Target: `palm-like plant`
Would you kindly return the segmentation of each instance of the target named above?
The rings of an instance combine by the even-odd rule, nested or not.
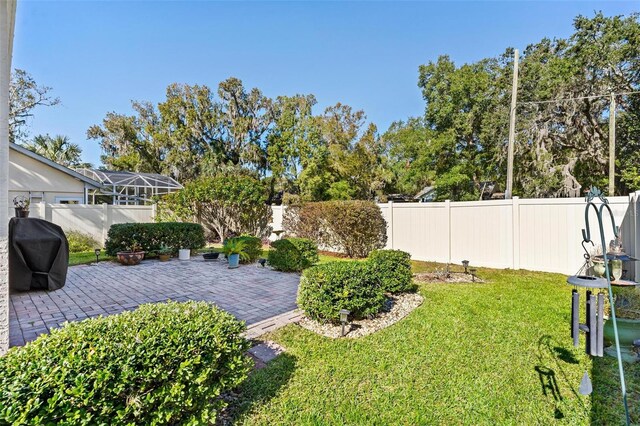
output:
[[[250,256],[246,252],[246,243],[243,241],[235,239],[228,239],[223,243],[222,251],[225,255],[229,256],[234,254],[238,254],[242,260],[248,260]]]
[[[25,148],[50,160],[67,167],[79,167],[82,165],[81,156],[82,151],[79,145],[70,142],[68,137],[59,135],[52,137],[48,135],[38,135],[32,141],[25,144]]]

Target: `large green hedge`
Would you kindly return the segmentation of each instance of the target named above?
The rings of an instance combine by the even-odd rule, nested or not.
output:
[[[143,305],[134,311],[67,324],[62,329],[56,329],[21,348],[12,348],[0,361],[0,424],[63,424],[86,425],[137,424],[213,424],[224,403],[218,396],[223,392],[234,388],[246,378],[251,363],[244,354],[249,343],[240,335],[246,327],[229,314],[205,302],[169,303]]]
[[[108,238],[105,244],[105,249],[108,255],[114,256],[120,251],[126,251],[131,250],[135,246],[146,252],[155,252],[159,250],[164,246],[177,250],[183,248],[197,249],[205,246],[205,240],[203,227],[199,224],[178,222],[162,222],[158,223],[134,223],[116,224],[111,226],[108,233]]]
[[[272,249],[268,252],[268,264],[276,270],[287,272],[299,272],[313,265],[318,262],[318,249],[316,243],[308,239],[300,238],[287,238],[274,241],[271,244]]]
[[[375,250],[369,256],[368,261],[372,267],[372,271],[376,276],[385,292],[393,293],[411,291],[414,287],[411,266],[411,257],[409,253],[398,250]]]
[[[339,310],[344,309],[351,311],[351,317],[357,319],[373,316],[382,310],[385,300],[385,294],[376,275],[372,273],[370,262],[353,261],[349,262],[337,261],[315,266],[307,269],[303,272],[298,292],[297,303],[309,317],[318,321],[335,323],[339,322]]]

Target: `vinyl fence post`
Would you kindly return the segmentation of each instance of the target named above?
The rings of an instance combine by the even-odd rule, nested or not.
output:
[[[447,248],[446,253],[447,259],[447,263],[451,263],[452,241],[452,232],[451,209],[451,202],[448,198],[445,202],[446,216],[446,228],[448,233],[447,242]]]
[[[389,200],[387,204],[388,208],[388,228],[387,232],[388,238],[388,245],[390,249],[394,249],[394,241],[393,216],[394,216],[393,211],[394,202]]]
[[[520,269],[520,209],[519,196],[515,196],[511,199],[512,205],[512,268],[515,270]]]
[[[103,243],[103,246],[107,239],[108,231],[111,225],[111,221],[110,212],[109,210],[110,206],[106,203],[102,203],[102,245]]]
[[[634,246],[633,256],[637,258],[640,254],[640,216],[639,218],[640,209],[638,205],[640,202],[640,191],[637,191],[632,194],[632,221],[634,225],[632,228],[634,232],[633,233],[632,242],[629,242]],[[636,262],[630,262],[634,263],[634,276],[633,280],[637,282],[640,277],[640,267],[637,265],[635,265]]]
[[[38,209],[37,214],[37,218],[46,220],[46,202],[43,200],[37,203]]]

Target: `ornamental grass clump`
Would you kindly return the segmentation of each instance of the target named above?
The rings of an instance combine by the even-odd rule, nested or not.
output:
[[[205,302],[167,303],[142,305],[134,311],[67,324],[62,328],[56,329],[21,348],[11,349],[0,361],[0,424],[72,424],[76,425],[117,424],[213,424],[224,403],[219,397],[222,392],[235,388],[247,377],[251,361],[244,355],[250,344],[241,336],[245,326],[229,314]]]
[[[299,287],[297,300],[298,304],[308,317],[323,323],[339,323],[339,310],[344,309],[349,310],[351,319],[361,319],[375,316],[383,309],[385,301],[385,293],[377,277],[373,272],[369,263],[360,261],[344,262],[337,261],[319,265],[306,269],[303,273]]]

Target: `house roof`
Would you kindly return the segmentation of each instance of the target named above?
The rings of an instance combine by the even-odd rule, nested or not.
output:
[[[76,169],[78,173],[88,176],[95,180],[100,182],[105,186],[115,186],[160,189],[169,191],[183,189],[182,185],[174,179],[168,176],[151,173],[147,173],[123,171],[115,171],[86,168]]]
[[[10,149],[20,153],[51,167],[55,169],[87,184],[91,186],[97,188],[101,188],[102,184],[69,168],[68,168],[57,163],[31,151],[19,145],[14,143],[10,143]]]
[[[426,186],[418,193],[414,196],[414,199],[419,199],[428,194],[434,191],[435,191],[435,187],[431,186]]]

